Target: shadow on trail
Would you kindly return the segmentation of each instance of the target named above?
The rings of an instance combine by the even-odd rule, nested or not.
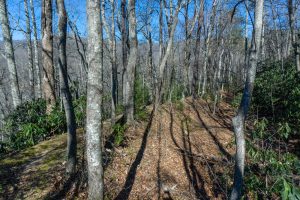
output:
[[[174,120],[173,111],[171,108],[170,113],[170,127],[169,127],[172,140],[175,145],[179,150],[181,154],[184,167],[187,177],[195,192],[197,199],[209,199],[209,198],[204,188],[204,180],[202,176],[197,169],[195,163],[194,156],[192,150],[192,146],[190,137],[190,133],[188,125],[188,120],[185,116],[185,118],[181,123],[181,135],[183,143],[183,147],[180,146],[175,137],[173,129],[174,129]],[[186,125],[186,129],[184,128]]]
[[[231,161],[233,159],[232,157],[226,150],[215,135],[213,133],[210,129],[212,127],[208,127],[208,126],[204,121],[201,116],[194,102],[192,103],[192,107],[194,110],[200,123],[206,130],[214,141],[221,153],[226,156],[227,160]]]
[[[143,158],[144,153],[146,148],[148,136],[151,128],[154,115],[154,107],[153,109],[150,116],[149,121],[145,130],[140,148],[137,154],[135,159],[130,168],[127,176],[126,181],[122,189],[115,199],[116,200],[126,200],[128,199],[133,186],[135,181],[137,169]]]

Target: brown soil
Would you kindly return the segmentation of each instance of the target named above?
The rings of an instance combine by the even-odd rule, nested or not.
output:
[[[233,133],[231,132],[230,121],[233,114],[231,109],[228,104],[222,103],[219,112],[213,117],[206,102],[202,101],[193,102],[190,98],[184,102],[184,109],[177,109],[182,106],[174,104],[164,105],[155,116],[151,116],[148,124],[131,127],[126,134],[135,137],[131,139],[129,146],[116,152],[112,161],[105,172],[106,191],[108,199],[224,199],[230,183],[223,175],[225,169],[228,171],[232,170],[232,156],[234,152],[233,145]]]

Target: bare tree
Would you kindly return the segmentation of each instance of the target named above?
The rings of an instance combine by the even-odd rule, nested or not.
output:
[[[197,1],[195,0],[194,1],[194,14],[192,19],[189,18],[191,0],[188,0],[184,7],[185,12],[184,15],[184,27],[185,37],[184,56],[184,68],[183,72],[184,76],[184,89],[182,93],[182,97],[185,98],[186,95],[190,95],[190,88],[192,87],[189,87],[190,80],[189,75],[191,59],[191,53],[192,53],[190,49],[191,49],[191,37],[196,24],[198,9]]]
[[[234,179],[233,188],[230,199],[233,200],[240,199],[242,194],[241,195],[242,189],[244,172],[245,162],[245,146],[244,125],[248,112],[250,105],[251,98],[256,74],[257,63],[260,50],[260,46],[262,34],[263,12],[264,0],[256,0],[255,9],[255,17],[254,28],[253,32],[254,32],[249,55],[249,61],[248,68],[244,90],[241,102],[238,110],[236,116],[232,120],[234,129],[236,144],[236,151],[235,164]]]
[[[42,3],[42,50],[43,74],[43,88],[44,98],[46,99],[47,105],[47,112],[50,112],[55,104],[56,99],[55,96],[55,88],[54,75],[53,54],[53,42],[52,21],[52,0],[43,0]]]
[[[210,55],[210,54],[211,36],[213,32],[214,28],[215,19],[217,8],[219,1],[220,0],[213,0],[212,5],[212,11],[209,22],[207,30],[207,35],[205,41],[204,52],[205,56],[204,54],[203,74],[203,79],[201,96],[203,96],[205,94],[207,85],[207,67],[208,59]]]
[[[136,23],[135,0],[129,0],[128,3],[128,8],[129,34],[130,50],[129,55],[128,62],[125,73],[125,80],[124,84],[125,92],[125,117],[126,121],[130,123],[134,120],[134,89],[135,73],[135,69],[137,61],[137,51],[138,45],[136,29]]]
[[[102,97],[103,90],[102,85],[102,54],[103,50],[102,45],[102,25],[100,16],[100,12],[101,0],[87,0],[87,12],[88,45],[88,64],[89,68],[88,73],[87,97],[86,142],[86,147],[88,170],[88,198],[95,200],[103,200],[103,177],[102,154],[102,150],[101,146],[102,142],[101,121]]]
[[[30,88],[29,95],[30,93],[30,98],[35,99],[35,92],[34,77],[34,73],[33,58],[33,54],[31,37],[31,33],[30,18],[29,14],[28,1],[26,0],[24,0],[24,4],[26,21],[26,32],[25,32],[27,43],[28,62],[27,69],[28,67],[29,75],[29,84]]]
[[[115,0],[110,0],[111,14],[111,29],[110,29],[106,20],[105,9],[105,0],[103,0],[102,4],[103,6],[102,13],[102,17],[103,23],[106,33],[108,36],[110,49],[110,53],[111,71],[112,71],[111,76],[111,96],[112,94],[111,101],[111,124],[114,125],[115,123],[115,116],[117,101],[118,80],[117,71],[117,67],[116,46],[115,25]]]
[[[170,11],[170,16],[167,16],[168,26],[168,31],[169,33],[168,40],[165,53],[164,54],[160,59],[161,60],[159,64],[158,70],[159,70],[158,78],[158,82],[156,86],[156,92],[155,107],[157,110],[159,103],[160,105],[161,97],[161,91],[163,84],[163,80],[165,67],[167,62],[167,60],[172,50],[173,46],[173,41],[176,28],[178,21],[178,14],[180,10],[182,5],[182,1],[180,0],[178,0],[176,9],[174,14],[171,8],[173,8],[173,6],[171,5],[169,6],[171,10]],[[161,4],[161,8],[162,10],[162,6]],[[159,25],[162,26],[162,24]],[[170,3],[172,2],[171,0]]]
[[[12,38],[9,23],[8,14],[7,9],[6,0],[0,0],[0,20],[2,31],[4,44],[5,52],[5,56],[10,76],[11,86],[11,92],[13,104],[14,108],[15,108],[21,103],[21,99],[19,87],[17,71],[15,58],[13,46],[12,42]]]
[[[191,88],[193,98],[196,98],[198,95],[198,89],[197,85],[199,80],[199,65],[200,51],[201,33],[202,28],[203,24],[204,16],[204,0],[201,0],[200,5],[200,10],[197,21],[198,21],[197,29],[196,34],[196,42],[194,52],[194,56],[193,73],[192,86],[192,90]]]
[[[300,53],[298,51],[298,41],[297,43],[298,37],[299,37],[297,33],[297,29],[295,27],[295,9],[294,5],[293,0],[288,0],[288,9],[289,23],[291,35],[291,39],[294,52],[295,60],[297,71],[300,71]]]
[[[34,0],[30,0],[30,1],[31,19],[33,27],[33,37],[34,55],[34,62],[36,74],[36,82],[35,84],[37,89],[36,90],[36,97],[40,98],[41,96],[42,91],[41,86],[41,74],[39,64],[38,44],[37,29],[35,14],[34,6],[33,1]]]
[[[126,97],[125,90],[125,82],[127,81],[125,75],[128,59],[128,48],[129,50],[128,41],[128,33],[127,24],[128,22],[126,6],[126,0],[121,0],[121,23],[119,28],[121,33],[122,49],[122,63],[123,67],[122,76],[122,82],[123,102],[124,106],[125,104],[125,95]]]
[[[64,0],[56,0],[57,8],[59,19],[58,29],[59,33],[59,58],[58,63],[59,67],[60,85],[61,96],[63,101],[67,124],[68,139],[67,150],[67,157],[66,172],[69,174],[75,173],[76,163],[77,141],[76,138],[76,126],[75,115],[72,101],[72,97],[70,92],[68,80],[67,63],[66,50],[67,28],[67,15]]]

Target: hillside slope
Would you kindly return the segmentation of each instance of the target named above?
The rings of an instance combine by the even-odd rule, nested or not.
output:
[[[233,137],[231,130],[230,120],[233,114],[232,110],[228,104],[221,103],[219,112],[213,117],[207,103],[201,100],[194,102],[189,98],[183,103],[163,105],[156,116],[151,115],[147,122],[137,123],[126,130],[125,135],[127,139],[124,146],[112,148],[106,145],[104,156],[105,172],[105,194],[107,199],[223,199],[228,192],[231,178],[227,177],[233,169],[232,157],[234,152]],[[66,141],[66,134],[58,136],[0,161],[0,198],[5,199],[86,199],[86,177],[83,142],[82,130],[78,132],[79,139],[79,166],[78,173],[69,180],[64,180],[64,164]],[[109,136],[110,131],[106,129],[106,135]]]

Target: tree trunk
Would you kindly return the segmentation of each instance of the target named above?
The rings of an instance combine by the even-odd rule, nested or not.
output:
[[[33,30],[33,37],[34,55],[34,62],[36,74],[36,84],[35,82],[36,90],[36,97],[40,98],[41,96],[42,91],[41,86],[41,74],[39,64],[38,46],[37,29],[35,14],[34,6],[33,1],[34,0],[30,0],[31,19],[32,20]]]
[[[219,58],[218,68],[216,72],[216,79],[214,81],[214,90],[215,88],[214,102],[213,115],[215,115],[216,110],[220,94],[221,80],[222,63],[223,55],[224,53],[223,40],[222,38],[221,47],[222,49],[220,53]]]
[[[122,49],[122,62],[123,66],[122,77],[122,84],[123,102],[124,106],[125,104],[125,95],[126,97],[125,83],[127,82],[126,77],[126,69],[128,60],[127,55],[128,57],[128,35],[127,24],[128,20],[127,19],[126,0],[121,0],[121,13],[122,17],[121,22],[121,31]]]
[[[118,83],[117,68],[116,47],[115,28],[115,4],[114,0],[110,0],[111,10],[111,28],[110,30],[106,21],[105,8],[105,1],[102,2],[103,9],[102,10],[102,18],[104,27],[109,39],[110,52],[111,72],[111,85],[112,83],[111,93],[112,97],[111,98],[111,125],[115,124],[116,111],[118,92]]]
[[[193,67],[193,73],[192,86],[192,90],[191,88],[193,98],[197,98],[198,96],[198,91],[199,73],[199,67],[200,49],[201,35],[201,31],[203,23],[204,11],[204,0],[201,0],[200,5],[200,10],[198,18],[198,24],[196,36],[196,41],[194,53],[194,58],[195,56]]]
[[[136,21],[135,4],[136,0],[129,0],[128,3],[128,7],[129,13],[128,17],[129,23],[129,34],[130,50],[128,62],[126,69],[125,75],[125,79],[126,81],[124,86],[125,88],[125,116],[126,122],[131,123],[134,119],[134,86],[135,74],[135,70],[137,59],[137,52],[138,44],[136,30]]]
[[[88,198],[91,200],[103,200],[103,177],[102,154],[102,150],[101,146],[102,142],[101,121],[102,120],[101,115],[103,89],[102,86],[102,51],[103,53],[101,36],[102,34],[102,25],[100,15],[100,0],[87,0],[87,4],[88,44],[88,64],[89,68],[88,73],[87,94],[87,98],[86,141],[86,147],[88,171]]]
[[[256,72],[258,57],[260,50],[260,45],[262,34],[263,12],[263,8],[264,0],[256,0],[255,13],[254,32],[251,47],[249,57],[249,65],[247,73],[246,81],[242,98],[239,108],[236,115],[232,120],[234,129],[236,144],[236,151],[235,164],[234,179],[233,188],[230,199],[233,200],[240,199],[242,195],[243,178],[244,174],[245,160],[245,146],[244,125],[250,105],[251,98],[255,80]]]
[[[0,0],[0,20],[2,31],[4,44],[5,52],[5,56],[10,76],[11,86],[11,92],[14,109],[15,108],[21,103],[21,97],[19,88],[17,71],[16,66],[15,58],[12,41],[12,38],[10,30],[8,15],[7,9],[6,0]]]
[[[149,49],[148,47],[147,61],[150,72],[149,76],[151,77],[151,89],[152,93],[151,102],[154,99],[155,95],[155,88],[157,75],[156,69],[153,63],[153,47],[152,34],[150,28],[149,29],[149,34],[148,41]]]
[[[297,30],[295,30],[295,9],[293,4],[293,0],[288,0],[288,9],[289,23],[291,34],[292,45],[293,47],[295,59],[296,68],[299,73],[300,69],[300,56],[298,50],[298,46],[297,42],[298,38],[297,34]]]
[[[173,46],[173,40],[176,28],[178,21],[178,14],[181,7],[181,0],[179,0],[177,3],[177,7],[174,16],[172,16],[172,22],[171,24],[168,20],[168,26],[169,34],[168,41],[167,45],[166,50],[163,57],[162,57],[158,68],[159,72],[158,77],[158,82],[156,86],[157,87],[156,91],[155,106],[156,111],[161,100],[161,92],[163,84],[163,79],[165,68],[167,61],[168,58],[172,50]]]
[[[184,56],[184,70],[183,68],[184,80],[183,86],[184,88],[182,94],[182,99],[186,98],[184,97],[189,95],[189,86],[188,88],[189,82],[189,72],[191,52],[190,51],[190,35],[188,30],[189,26],[189,3],[188,1],[185,5],[184,10],[185,8],[185,14],[184,18],[185,22],[184,24],[185,30],[185,37]]]
[[[29,84],[30,88],[29,93],[30,96],[29,97],[34,100],[35,98],[35,93],[34,76],[34,72],[33,59],[33,55],[31,37],[31,32],[30,19],[28,5],[28,1],[26,0],[24,0],[24,4],[26,20],[26,36],[27,44],[28,62],[28,66],[27,66],[29,73]]]
[[[53,43],[52,22],[52,0],[43,0],[42,3],[42,51],[43,73],[44,71],[43,78],[43,89],[44,97],[47,103],[47,112],[51,112],[52,109],[55,104],[56,99],[55,96],[55,88],[54,75],[53,54]]]
[[[115,4],[114,0],[111,0],[112,10],[112,15],[111,17],[112,23],[111,27],[112,37],[111,49],[112,53],[111,63],[112,65],[112,96],[112,117],[111,115],[112,120],[112,124],[115,124],[116,110],[117,105],[118,101],[118,74],[117,58],[116,45],[115,26]]]
[[[276,40],[276,46],[277,58],[278,60],[282,60],[282,55],[281,40],[279,38],[279,31],[278,29],[276,19],[277,21],[277,15],[278,15],[275,10],[273,3],[273,1],[272,0],[270,1],[271,5],[272,11],[273,24],[275,32]]]
[[[204,95],[206,91],[207,81],[207,66],[210,49],[210,43],[211,35],[213,31],[214,27],[216,13],[217,3],[218,5],[218,0],[213,0],[212,11],[212,13],[209,21],[207,37],[205,41],[204,57],[203,74],[203,80],[201,96],[203,96]]]
[[[59,18],[58,26],[59,36],[59,60],[58,60],[60,80],[60,90],[65,112],[67,124],[68,139],[67,142],[67,159],[66,170],[67,174],[71,174],[75,172],[76,166],[77,143],[76,134],[76,125],[74,109],[72,101],[72,97],[70,92],[68,80],[67,63],[66,51],[67,29],[67,13],[66,13],[64,0],[56,0],[57,7]]]

